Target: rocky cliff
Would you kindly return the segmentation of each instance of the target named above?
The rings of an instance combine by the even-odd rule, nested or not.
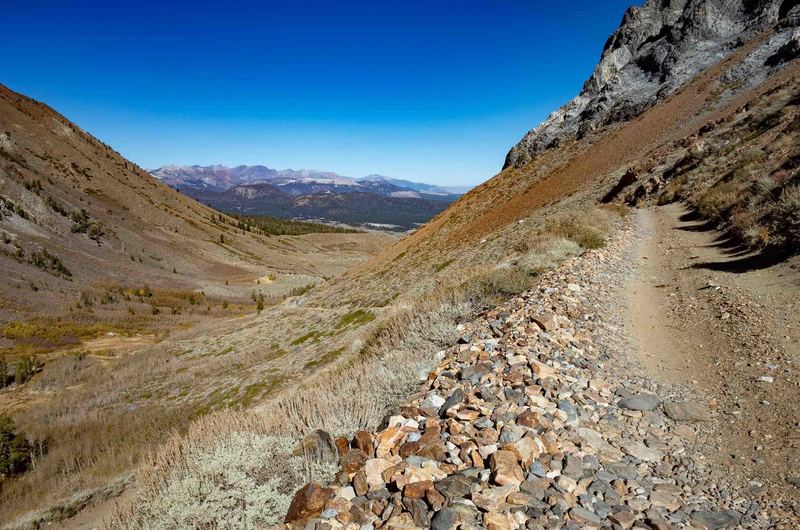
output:
[[[800,52],[800,34],[797,29],[800,19],[800,0],[648,0],[643,6],[629,8],[616,32],[608,39],[597,67],[577,97],[550,115],[546,121],[526,134],[508,153],[504,167],[524,165],[536,155],[566,139],[579,138],[605,126],[630,119],[673,93],[697,74],[722,59],[749,40],[770,27],[775,28],[731,76],[730,85],[739,88],[758,83]]]

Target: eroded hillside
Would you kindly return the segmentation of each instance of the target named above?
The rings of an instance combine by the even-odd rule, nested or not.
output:
[[[530,151],[408,237],[346,273],[246,319],[219,324],[204,335],[178,336],[120,365],[117,378],[90,395],[82,395],[82,401],[103,406],[98,422],[156,426],[133,444],[136,454],[167,440],[139,469],[132,496],[116,510],[113,523],[122,528],[158,528],[174,526],[247,527],[281,522],[295,490],[308,480],[331,481],[337,468],[330,460],[311,467],[294,448],[299,438],[317,429],[342,437],[379,426],[388,412],[394,411],[443,358],[438,353],[458,341],[467,323],[499,304],[535,284],[537,276],[571,256],[602,246],[623,210],[612,205],[598,206],[605,198],[622,198],[645,182],[641,196],[653,200],[665,190],[691,200],[722,184],[713,161],[724,161],[724,146],[775,146],[767,172],[754,163],[746,165],[716,211],[722,220],[730,218],[747,182],[766,175],[779,185],[768,188],[776,201],[797,182],[794,167],[786,167],[778,180],[773,170],[792,157],[792,124],[798,90],[798,69],[791,22],[796,6],[771,2],[771,17],[756,30],[726,32],[724,59],[709,62],[622,119],[603,121],[581,135],[564,134],[557,144]],[[45,470],[65,477],[41,497],[30,497],[44,482],[45,471],[26,474],[2,492],[8,516],[62,501],[74,488],[97,492],[111,475],[125,473],[133,464],[115,456],[119,451],[130,451],[105,438],[103,458],[93,459],[95,448],[86,447],[89,473],[59,464]],[[710,135],[702,182],[692,176],[700,173],[668,171],[705,135]],[[59,404],[46,412],[74,420],[85,411]],[[777,112],[762,137],[751,136],[769,112]],[[759,3],[725,3],[739,15]],[[185,434],[167,438],[162,431],[178,422]],[[100,519],[108,516],[108,505],[97,505]],[[664,8],[663,2],[648,2],[649,7]],[[28,515],[28,521],[53,514]],[[188,422],[187,412],[199,417]]]

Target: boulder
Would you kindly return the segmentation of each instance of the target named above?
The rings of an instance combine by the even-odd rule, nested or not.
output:
[[[286,523],[295,523],[319,516],[323,511],[327,502],[332,499],[335,493],[332,488],[326,488],[314,483],[310,483],[297,491],[290,504],[285,520]]]

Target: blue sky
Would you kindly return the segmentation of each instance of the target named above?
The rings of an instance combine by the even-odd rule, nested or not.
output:
[[[509,148],[550,112],[577,94],[595,65],[608,35],[617,27],[630,0],[514,1],[287,1],[193,2],[173,1],[107,2],[55,0],[5,0],[0,15],[3,51],[0,55],[1,83],[48,104],[140,165],[150,168],[168,164],[263,164],[277,168],[315,168],[355,177],[373,173],[443,184],[475,184],[497,173]]]

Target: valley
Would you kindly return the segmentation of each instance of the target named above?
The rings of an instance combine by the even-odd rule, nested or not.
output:
[[[373,175],[357,179],[340,176],[334,173],[308,170],[276,170],[261,166],[239,166],[232,168],[221,166],[168,166],[152,171],[154,176],[170,186],[203,203],[225,212],[243,215],[266,215],[292,219],[315,220],[394,231],[410,231],[423,224],[442,211],[469,187],[444,187]]]
[[[652,0],[627,11],[580,94],[510,148],[502,171],[471,191],[414,189],[415,183],[248,166],[166,167],[150,175],[44,105],[3,88],[0,103],[0,219],[3,279],[0,289],[1,348],[14,372],[0,396],[9,461],[0,483],[0,519],[9,529],[41,527],[139,529],[194,528],[254,528],[619,529],[796,528],[800,519],[800,471],[797,456],[797,321],[792,312],[800,285],[800,32],[800,5],[792,1]],[[324,225],[258,217],[265,214],[322,221]],[[365,228],[386,224],[409,231],[405,235]]]

